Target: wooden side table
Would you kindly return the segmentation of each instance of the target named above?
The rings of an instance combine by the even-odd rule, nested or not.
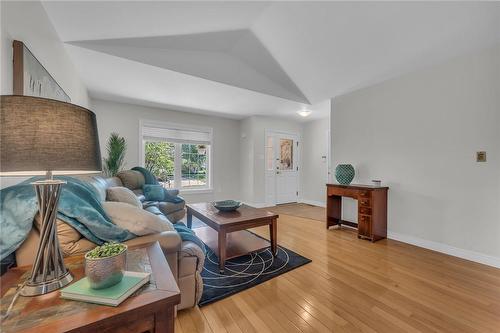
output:
[[[34,297],[19,297],[16,302],[8,318],[1,323],[1,331],[5,333],[10,332],[34,332],[38,333],[73,332],[149,332],[153,333],[174,332],[174,324],[175,306],[180,303],[180,292],[171,271],[158,242],[130,247],[127,257],[127,270],[151,273],[150,283],[144,286],[117,307],[106,306],[83,302],[60,299],[60,290],[48,294]],[[26,279],[31,267],[26,266],[12,269],[1,277],[2,296],[1,305],[2,314],[6,311],[15,293],[17,285]],[[76,282],[84,276],[83,255],[77,255],[64,259]]]

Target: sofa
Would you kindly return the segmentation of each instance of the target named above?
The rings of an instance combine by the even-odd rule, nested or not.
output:
[[[188,241],[183,241],[176,231],[172,230],[137,237],[124,242],[128,245],[146,244],[154,241],[158,241],[167,260],[181,292],[181,301],[177,308],[182,309],[196,306],[201,296],[203,289],[203,282],[200,274],[203,268],[205,258],[204,251],[195,243]],[[115,187],[125,187],[132,191],[144,205],[144,210],[167,219],[175,224],[185,216],[185,202],[176,203],[168,202],[146,202],[142,190],[145,180],[141,173],[137,171],[129,170],[120,172],[116,177],[107,178],[100,176],[81,176],[77,177],[93,186],[98,194],[101,201],[106,201],[108,188]],[[97,245],[82,237],[76,230],[61,220],[57,220],[58,237],[64,256],[68,256],[85,252],[95,247]],[[16,251],[16,261],[18,266],[29,265],[33,262],[39,242],[39,221],[37,216],[34,225],[27,238]]]

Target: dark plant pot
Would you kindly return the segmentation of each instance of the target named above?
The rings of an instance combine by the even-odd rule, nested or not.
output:
[[[338,164],[335,170],[335,176],[338,182],[343,185],[349,185],[352,181],[353,180],[355,175],[355,171],[354,167],[350,164]]]
[[[126,266],[127,248],[125,248],[122,252],[111,257],[99,258],[89,258],[85,254],[85,274],[88,279],[91,288],[96,289],[102,289],[110,287],[122,281]]]

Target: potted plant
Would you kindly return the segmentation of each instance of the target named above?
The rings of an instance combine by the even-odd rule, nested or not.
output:
[[[126,265],[127,245],[119,243],[110,242],[97,247],[85,254],[85,274],[88,279],[91,288],[96,289],[102,289],[107,288],[116,284],[122,280]]]
[[[123,169],[126,149],[127,147],[125,139],[121,137],[116,133],[111,133],[107,143],[107,149],[108,157],[103,159],[103,171],[106,176],[111,177],[116,176],[117,173]]]

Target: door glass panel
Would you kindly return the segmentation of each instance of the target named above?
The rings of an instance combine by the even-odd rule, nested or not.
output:
[[[291,139],[280,139],[280,169],[283,170],[293,170],[293,140]]]

